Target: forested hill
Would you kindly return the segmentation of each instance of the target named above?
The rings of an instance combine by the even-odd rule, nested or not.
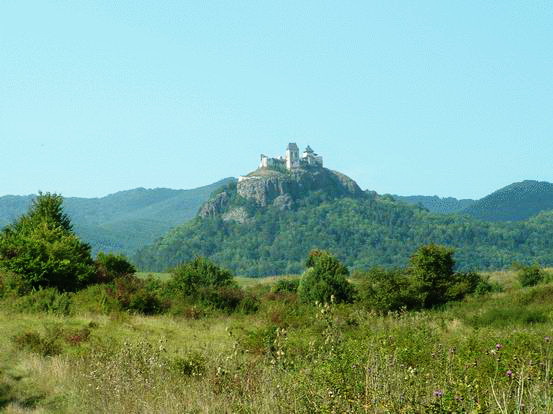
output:
[[[465,214],[481,220],[496,222],[513,221],[520,221],[525,220],[543,211],[553,210],[553,183],[527,180],[520,182],[514,183],[498,190],[479,200],[463,199],[457,199],[452,197],[442,198],[435,196],[401,196],[393,195],[394,199],[408,204],[422,206],[431,212],[442,213],[456,213]]]
[[[431,212],[442,213],[456,213],[462,211],[475,203],[477,201],[470,199],[459,199],[452,197],[424,196],[420,195],[412,196],[405,196],[393,195],[393,198],[399,201],[409,204],[422,206]]]
[[[479,200],[464,210],[463,212],[475,218],[488,221],[517,221],[524,220],[541,212],[553,209],[553,184],[548,182],[544,182],[529,180],[514,183],[498,190],[487,196]]]
[[[207,200],[213,191],[236,179],[226,178],[210,185],[188,190],[176,190],[163,188],[149,189],[140,188],[119,192],[100,198],[79,198],[69,197],[64,200],[64,208],[70,217],[78,235],[92,245],[94,251],[117,251],[131,255],[139,248],[151,243],[173,227],[193,218],[202,204]],[[0,196],[0,228],[12,222],[27,210],[35,196]]]
[[[303,261],[310,249],[319,248],[331,250],[350,267],[368,267],[378,265],[391,267],[405,265],[409,257],[418,246],[433,242],[457,248],[456,258],[460,269],[490,269],[510,266],[514,261],[527,262],[537,261],[545,265],[553,265],[553,213],[544,213],[526,222],[510,223],[494,223],[478,221],[469,217],[455,214],[437,214],[369,192],[359,192],[356,184],[343,175],[325,170],[324,179],[314,179],[308,174],[302,178],[269,171],[254,173],[251,180],[230,184],[211,198],[202,208],[199,217],[172,230],[153,245],[143,249],[135,257],[136,263],[144,270],[162,270],[198,255],[206,256],[241,275],[258,276],[300,272],[303,268]]]

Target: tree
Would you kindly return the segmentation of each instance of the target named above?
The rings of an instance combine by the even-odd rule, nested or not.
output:
[[[353,275],[358,281],[358,288],[361,301],[370,309],[382,312],[391,311],[397,311],[403,309],[416,309],[421,307],[420,296],[414,287],[411,276],[402,269],[373,268],[367,271],[358,271]]]
[[[128,260],[125,256],[111,253],[107,253],[99,252],[95,260],[96,270],[96,280],[99,282],[109,282],[114,280],[116,278],[136,274],[136,269]]]
[[[175,290],[180,292],[187,296],[196,294],[200,288],[223,287],[230,287],[235,285],[231,272],[218,266],[206,258],[198,257],[176,267],[171,271],[172,275],[170,282],[171,287]]]
[[[88,283],[94,276],[95,271],[89,245],[81,241],[73,232],[69,217],[62,210],[63,199],[60,195],[47,193],[39,193],[28,212],[22,216],[15,222],[3,229],[0,235],[0,269],[11,271],[19,275],[26,280],[34,287],[55,287],[63,291],[72,291]]]
[[[447,293],[448,289],[453,282],[454,268],[455,263],[453,258],[454,250],[440,245],[431,244],[422,246],[411,256],[409,271],[413,278],[413,282],[418,292],[422,306],[426,308],[445,303],[447,300]]]
[[[328,252],[321,250],[314,250],[309,253],[306,263],[307,269],[302,276],[298,289],[298,293],[301,300],[305,302],[313,302],[317,301],[327,303],[334,299],[337,303],[353,301],[355,292],[353,286],[348,282],[349,270],[338,259]]]
[[[516,263],[512,266],[517,272],[517,278],[519,282],[522,287],[527,287],[534,286],[544,281],[545,277],[545,273],[539,264],[535,264],[528,266]]]

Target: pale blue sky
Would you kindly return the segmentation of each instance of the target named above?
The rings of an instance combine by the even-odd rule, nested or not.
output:
[[[279,155],[290,140],[303,147],[308,144],[325,157],[325,165],[354,177],[362,187],[384,193],[479,197],[512,182],[526,179],[553,180],[553,2],[549,1],[281,1],[92,1],[88,2],[7,0],[0,3],[0,195],[55,191],[67,196],[97,196],[134,187],[192,188],[255,169],[260,153]]]

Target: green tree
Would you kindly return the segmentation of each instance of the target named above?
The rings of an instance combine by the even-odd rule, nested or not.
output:
[[[3,229],[0,235],[0,269],[8,270],[20,275],[34,287],[55,287],[63,291],[72,291],[88,283],[94,276],[95,271],[93,261],[90,254],[90,246],[79,239],[73,232],[69,218],[62,210],[63,199],[60,195],[47,193],[40,193],[27,213],[20,217],[17,221]]]
[[[409,271],[413,278],[413,282],[418,292],[420,303],[426,308],[445,303],[447,300],[447,293],[450,286],[454,281],[454,267],[455,263],[453,258],[454,250],[444,246],[432,244],[422,246],[411,256]]]
[[[196,294],[200,288],[206,288],[233,287],[235,283],[231,272],[218,266],[206,258],[198,257],[174,268],[171,272],[172,276],[170,282],[170,286],[175,290],[187,296]]]
[[[522,287],[534,286],[544,281],[545,277],[545,273],[539,264],[535,264],[528,266],[516,263],[513,266],[517,273],[517,278]]]
[[[394,269],[374,268],[363,272],[359,271],[354,274],[354,278],[358,280],[358,288],[361,300],[368,308],[382,312],[399,310],[403,308],[408,309],[421,308],[420,297],[412,282],[412,277],[402,269]]]
[[[125,256],[111,253],[107,253],[99,252],[95,260],[96,270],[96,281],[104,283],[109,282],[116,278],[136,274],[136,269],[128,260]]]
[[[310,252],[306,263],[307,269],[302,276],[298,289],[298,293],[301,300],[305,302],[313,302],[317,301],[326,303],[330,302],[332,297],[337,303],[344,302],[353,302],[355,291],[352,285],[348,282],[347,278],[349,271],[338,259],[328,252],[320,250],[314,250]]]

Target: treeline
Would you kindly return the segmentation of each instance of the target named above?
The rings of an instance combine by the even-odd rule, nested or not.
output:
[[[152,271],[161,271],[197,256],[205,256],[241,275],[259,276],[302,272],[303,260],[311,249],[321,249],[331,251],[350,268],[367,268],[377,266],[389,268],[406,266],[413,251],[419,246],[430,243],[445,245],[456,249],[457,266],[458,270],[508,268],[513,262],[530,263],[536,261],[544,265],[553,265],[553,213],[543,213],[525,222],[509,223],[488,223],[457,215],[433,214],[419,208],[396,202],[390,197],[373,196],[358,199],[346,198],[333,198],[316,192],[298,201],[294,210],[284,211],[273,207],[257,208],[241,200],[240,208],[246,206],[251,218],[244,223],[224,220],[222,216],[193,220],[172,230],[152,246],[143,249],[133,258],[139,268]]]
[[[200,315],[212,311],[252,313],[258,310],[262,297],[239,287],[232,272],[205,258],[197,257],[174,266],[166,282],[152,276],[143,279],[136,276],[136,268],[122,255],[99,253],[94,260],[90,253],[90,246],[80,241],[73,231],[69,218],[63,211],[61,196],[42,193],[34,202],[29,211],[0,233],[0,296],[17,309],[47,310],[62,313],[69,313],[73,310],[107,313],[117,311],[127,311],[147,314],[166,313]],[[476,273],[456,271],[453,249],[430,243],[417,249],[405,267],[392,269],[375,268],[350,274],[348,267],[327,250],[311,250],[302,264],[303,276],[298,280],[281,279],[271,288],[273,294],[291,294],[303,303],[360,302],[364,307],[377,311],[393,311],[403,309],[424,309],[463,299],[466,295],[487,293],[500,289]],[[526,266],[517,264],[521,286],[530,286],[544,281],[547,277],[538,265]]]

